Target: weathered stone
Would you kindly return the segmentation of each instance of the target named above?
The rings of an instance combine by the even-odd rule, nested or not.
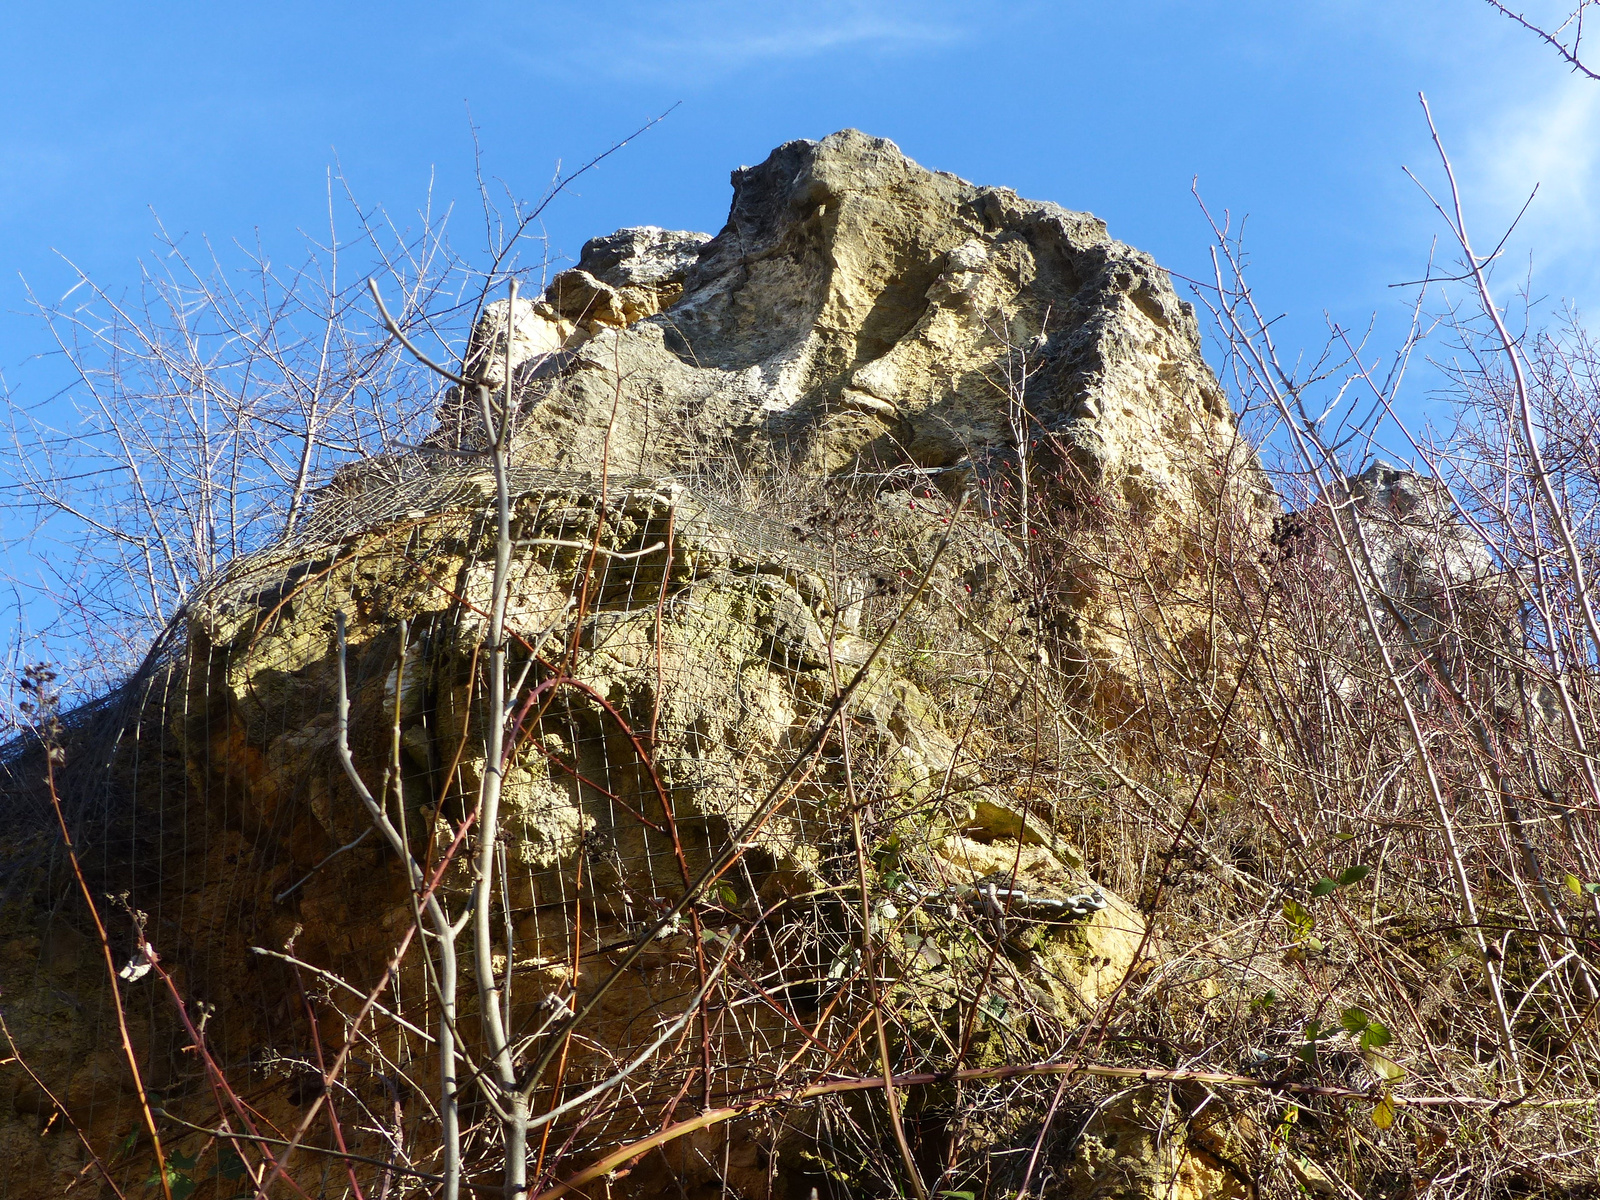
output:
[[[683,282],[709,235],[647,227],[630,228],[585,243],[577,266],[556,276],[545,292],[546,300],[555,310],[592,334],[602,327],[622,327],[655,314],[675,302],[682,293]]]
[[[763,165],[736,171],[729,223],[715,238],[643,227],[598,239],[537,298],[488,305],[463,359],[468,378],[516,390],[521,420],[514,443],[520,484],[507,620],[521,647],[514,657],[564,663],[509,763],[499,839],[510,867],[501,962],[515,969],[513,1024],[530,1029],[591,986],[774,789],[850,674],[867,662],[885,613],[862,609],[927,555],[951,511],[941,497],[889,490],[873,500],[868,568],[790,533],[771,539],[673,482],[730,463],[757,478],[910,477],[952,493],[975,481],[1029,477],[1054,453],[1058,504],[1091,492],[1138,522],[1155,549],[1144,566],[1176,596],[1194,575],[1216,509],[1236,505],[1248,526],[1275,505],[1200,354],[1195,316],[1149,257],[1111,239],[1098,219],[920,168],[888,142],[849,131],[779,147]],[[318,521],[351,515],[337,538],[245,561],[185,610],[184,636],[147,723],[177,770],[138,791],[141,822],[191,835],[141,887],[195,994],[216,998],[211,1045],[229,1063],[300,1053],[302,1011],[285,969],[250,950],[283,946],[351,980],[378,979],[412,908],[401,875],[335,760],[336,614],[349,620],[350,740],[363,779],[404,817],[414,846],[448,844],[484,773],[481,663],[493,578],[485,515],[493,480],[468,472],[403,512],[382,503],[393,462],[346,471],[319,501]],[[777,1062],[807,1043],[794,1012],[816,1013],[860,953],[831,896],[856,876],[839,868],[841,815],[859,788],[904,818],[906,869],[927,885],[903,899],[921,915],[943,888],[1004,887],[1044,903],[1094,893],[1080,920],[966,908],[894,933],[937,1020],[960,1020],[963,970],[994,954],[960,926],[989,921],[1029,1006],[1062,1029],[1088,1018],[1158,949],[1134,906],[1094,885],[1081,855],[1017,796],[996,787],[953,722],[952,700],[889,641],[845,712],[853,759],[831,752],[748,842],[745,863],[717,900],[729,922],[792,901],[805,912],[749,951],[748,969],[785,972],[777,994],[730,1026],[718,1051],[730,1062]],[[656,1018],[692,989],[701,949],[687,925],[656,939],[571,1048],[568,1083],[595,1080],[654,1036]],[[1222,1195],[1231,1176],[1138,1112],[1120,1110],[1073,1169],[1102,1195]],[[65,1088],[92,1101],[102,1139],[127,1115],[114,1064],[86,1035],[51,1039],[49,989],[36,980],[14,986],[36,1018],[27,1048],[60,1056]],[[772,1160],[744,1133],[721,1130],[672,1147],[673,1186],[763,1196]],[[999,656],[983,615],[1011,604],[976,569],[1016,561],[1015,547],[953,544],[945,581],[973,590],[972,609],[929,622],[930,636]],[[1092,567],[1064,613],[1081,654],[1115,677],[1127,616],[1096,600]],[[475,396],[447,401],[433,445],[476,446]],[[1036,1036],[1027,1006],[997,1019],[996,1047]],[[584,1131],[597,1144],[638,1134],[630,1109]],[[259,1101],[276,1125],[294,1127],[297,1101],[278,1088]],[[662,1194],[654,1161],[610,1194]],[[1175,640],[1200,628],[1175,601],[1168,624]],[[441,886],[458,905],[473,883],[461,866]],[[395,990],[424,995],[420,968],[408,963]],[[86,953],[74,975],[88,995],[97,966]],[[205,1121],[207,1096],[172,1099]],[[0,1123],[0,1146],[24,1145],[15,1124]],[[789,932],[805,955],[779,963]],[[603,494],[579,474],[620,478]],[[335,993],[330,1014],[355,1008]]]
[[[831,698],[828,587],[799,588],[705,516],[688,493],[619,488],[603,508],[596,493],[545,491],[519,497],[508,624],[524,642],[581,646],[569,686],[509,764],[502,822],[518,948],[515,1020],[532,1023],[567,991],[579,903],[588,941],[625,946],[680,882],[660,826],[669,807],[680,831],[687,872],[697,874],[769,791]],[[189,700],[173,727],[202,793],[227,797],[229,821],[246,831],[255,858],[283,865],[259,883],[274,893],[310,873],[283,906],[304,925],[299,952],[357,979],[374,968],[407,909],[394,889],[359,904],[357,882],[372,871],[364,851],[315,868],[368,823],[341,780],[328,707],[338,671],[329,635],[337,612],[349,615],[352,746],[374,792],[381,792],[396,729],[410,765],[400,777],[414,840],[450,840],[449,806],[467,803],[481,777],[481,705],[468,676],[492,588],[481,523],[453,509],[425,523],[361,533],[359,557],[335,547],[304,589],[253,613],[239,598],[271,594],[287,564],[271,555],[191,610]],[[937,701],[895,673],[892,655],[875,665],[854,707],[856,772],[879,787],[885,803],[925,810],[907,855],[939,854],[963,879],[1006,878],[1044,898],[1092,887],[1074,849],[1052,849],[957,750]],[[1034,993],[1061,1021],[1080,1021],[1125,978],[1145,942],[1141,916],[1113,895],[1106,907],[1083,922],[1014,922],[1008,933],[1040,963]],[[836,766],[822,771],[754,835],[748,864],[734,881],[741,901],[764,906],[829,885],[819,832],[831,827],[842,783]],[[569,1060],[569,1079],[592,1078],[650,1037],[638,1020],[692,980],[696,948],[687,928],[652,945],[638,974],[617,986]],[[731,1058],[787,1047],[794,1028],[760,1009],[721,1048]],[[623,558],[589,578],[596,606],[580,627],[564,626],[589,537]],[[228,1014],[234,1038],[259,1038],[265,1015],[241,1004]],[[578,990],[593,986],[610,969],[607,957],[586,956]],[[437,806],[440,765],[455,760],[459,773],[445,805]],[[213,956],[208,969],[221,977],[245,971],[245,959]],[[836,637],[834,658],[865,660],[846,633]],[[622,723],[652,738],[648,769]],[[401,671],[397,626],[408,620],[414,640]],[[458,902],[472,884],[464,869],[446,880]],[[960,783],[952,800],[940,800],[942,779]],[[753,954],[744,969],[768,970]],[[701,1167],[683,1166],[686,1185]]]
[[[464,363],[466,374],[492,388],[504,387],[508,352],[512,371],[531,360],[542,360],[560,351],[574,337],[576,325],[547,303],[520,298],[514,300],[497,300],[488,305],[474,332]],[[508,347],[507,314],[512,314]]]
[[[977,480],[1024,472],[1058,499],[1077,494],[1086,513],[1103,511],[1139,530],[1139,568],[1168,605],[1161,620],[1173,642],[1208,636],[1210,615],[1187,611],[1195,573],[1224,536],[1260,540],[1279,505],[1202,357],[1195,315],[1149,256],[1116,241],[1094,217],[919,167],[889,142],[848,130],[816,142],[788,142],[761,165],[736,171],[729,222],[716,237],[629,229],[588,244],[578,266],[554,280],[544,302],[561,326],[540,340],[529,337],[520,375],[525,416],[514,451],[524,465],[589,470],[606,458],[611,468],[648,474],[717,471],[730,462],[753,474],[910,473],[953,494]],[[1097,554],[1085,552],[1059,611],[1047,615],[1107,712],[1136,703],[1129,606],[1108,601]],[[447,410],[439,437],[470,444],[476,412]],[[488,320],[472,345],[503,345]],[[565,349],[544,354],[558,332]]]
[[[1450,592],[1482,583],[1496,573],[1488,548],[1458,517],[1448,488],[1442,481],[1399,468],[1380,460],[1347,482],[1361,528],[1364,551],[1370,555],[1373,578],[1392,601],[1419,615],[1430,606],[1443,604]]]
[[[817,142],[789,142],[760,166],[736,171],[729,223],[716,238],[632,229],[589,243],[577,268],[557,277],[546,297],[564,318],[624,328],[577,349],[548,384],[529,394],[530,420],[518,445],[521,461],[551,465],[595,464],[608,429],[615,460],[641,470],[678,470],[695,457],[729,449],[750,457],[777,450],[817,469],[905,464],[943,471],[977,469],[1017,454],[1020,430],[1063,438],[1087,480],[1113,488],[1151,515],[1194,509],[1216,495],[1222,472],[1247,461],[1222,394],[1202,359],[1194,314],[1149,257],[1112,239],[1098,219],[921,168],[886,141],[848,130]],[[668,311],[652,316],[624,301],[632,288],[654,289]],[[613,424],[618,365],[628,384]],[[682,278],[682,295],[668,301],[692,250],[699,256]]]

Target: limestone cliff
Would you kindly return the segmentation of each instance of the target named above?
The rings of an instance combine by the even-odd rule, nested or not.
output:
[[[520,686],[499,845],[507,863],[498,966],[517,982],[504,1007],[525,1055],[771,794],[793,790],[741,849],[740,867],[653,945],[562,1056],[566,1087],[593,1083],[658,1042],[687,993],[701,995],[702,1049],[667,1058],[620,1104],[551,1128],[577,1166],[699,1103],[737,1097],[804,1071],[876,1070],[859,1048],[872,988],[892,993],[896,1052],[912,1068],[947,1059],[989,1067],[1054,1054],[1156,949],[1135,906],[1100,883],[1075,844],[1066,799],[1003,769],[1006,724],[1034,703],[1025,664],[1068,665],[1062,695],[1125,714],[1133,684],[1128,645],[1154,628],[1105,586],[1112,523],[1135,527],[1145,595],[1168,602],[1163,643],[1215,658],[1206,624],[1183,608],[1222,538],[1254,539],[1275,503],[1200,353],[1195,316],[1149,257],[1112,239],[1096,218],[918,167],[888,142],[851,131],[779,147],[762,165],[735,171],[729,223],[716,237],[642,227],[594,240],[539,298],[489,304],[462,359],[465,373],[517,396],[510,626]],[[292,1129],[314,1094],[306,1073],[352,1029],[360,998],[330,981],[377,981],[415,911],[395,856],[379,845],[336,760],[334,621],[349,620],[350,738],[356,766],[425,860],[464,835],[484,765],[481,666],[492,575],[491,478],[469,457],[480,441],[471,404],[457,391],[422,453],[350,469],[323,495],[300,542],[235,565],[192,603],[121,705],[88,853],[104,890],[126,892],[187,995],[205,1006],[212,1052],[241,1075],[263,1120]],[[127,1133],[134,1110],[107,1033],[104,971],[60,906],[65,893],[16,845],[8,868],[15,921],[33,930],[5,946],[5,1002],[25,1057],[44,1058],[95,1146]],[[804,1106],[689,1136],[612,1181],[611,1195],[772,1195],[873,1187],[829,1140],[840,1132]],[[1103,1113],[1104,1137],[1050,1169],[1055,1195],[1222,1195],[1238,1185],[1216,1142],[1182,1135],[1178,1101],[1142,1096]],[[135,998],[138,1041],[168,1113],[201,1128],[216,1114],[154,984]],[[36,1182],[0,1185],[0,1197],[56,1195],[85,1164],[74,1142],[37,1138],[35,1093],[14,1080],[0,1135]],[[355,1104],[423,1123],[426,1113],[395,1080],[428,1077],[430,1048],[400,1025],[350,1084]],[[1050,587],[1026,595],[1032,513],[1047,506],[1081,525],[1080,558],[1053,563]],[[1031,1099],[962,1133],[977,1153],[1020,1146],[1044,1111]],[[932,1088],[906,1110],[932,1156],[945,1136],[951,1096]],[[427,1010],[429,977],[415,955],[394,974],[392,1019]],[[860,685],[799,776],[791,769],[857,669]],[[707,1015],[706,957],[738,947],[713,1016]],[[345,1134],[378,1165],[394,1152],[378,1123]],[[896,971],[862,982],[862,937],[877,940]],[[470,897],[475,880],[459,863],[439,882],[443,895]],[[936,570],[933,556],[968,492],[974,493]],[[877,908],[849,893],[871,868]],[[460,1015],[469,1043],[484,1013]]]
[[[735,171],[729,222],[717,236],[632,229],[588,243],[577,267],[556,277],[542,301],[519,301],[510,360],[531,386],[519,457],[528,463],[594,469],[609,441],[612,465],[624,471],[681,473],[704,455],[788,456],[805,470],[982,474],[1045,433],[1064,439],[1086,481],[1110,486],[1154,516],[1204,503],[1218,491],[1218,466],[1243,458],[1225,398],[1201,356],[1195,315],[1150,257],[1113,239],[1095,217],[921,168],[886,141],[848,130],[821,140],[786,143],[761,165]],[[497,381],[505,351],[503,301],[468,356]],[[618,371],[627,382],[617,404]]]

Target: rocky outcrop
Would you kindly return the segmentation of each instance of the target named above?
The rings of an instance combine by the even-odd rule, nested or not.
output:
[[[463,358],[466,374],[516,396],[514,539],[508,620],[522,682],[499,841],[508,864],[501,963],[517,980],[506,1010],[518,1030],[542,1029],[580,997],[776,788],[849,675],[886,643],[841,718],[851,749],[826,741],[785,805],[750,838],[738,873],[651,947],[563,1058],[571,1085],[595,1081],[660,1036],[660,1017],[702,980],[706,952],[760,928],[736,962],[749,987],[715,1036],[732,1091],[830,1036],[857,1038],[865,1017],[842,1000],[862,961],[845,896],[870,859],[884,901],[873,915],[917,1002],[897,1035],[909,1060],[947,1043],[990,1061],[1079,1027],[1154,947],[1137,909],[1107,889],[1037,803],[984,771],[971,678],[924,664],[930,644],[956,662],[997,663],[1027,600],[1007,579],[1022,553],[991,529],[960,538],[903,625],[896,614],[965,489],[1037,488],[1088,523],[1125,520],[1143,531],[1144,569],[1173,605],[1163,637],[1195,637],[1178,596],[1215,547],[1220,513],[1253,531],[1275,504],[1200,354],[1195,316],[1149,257],[1112,239],[1098,219],[921,168],[884,140],[851,131],[779,147],[764,164],[736,172],[729,222],[716,237],[641,227],[591,241],[540,297],[489,304]],[[305,1040],[335,1047],[361,998],[327,990],[311,1031],[282,947],[337,979],[380,979],[412,903],[392,854],[377,843],[335,756],[336,616],[349,620],[350,744],[366,786],[393,808],[420,858],[457,837],[484,769],[480,668],[489,602],[491,477],[459,456],[426,454],[349,470],[321,497],[302,543],[242,562],[187,607],[127,724],[123,833],[155,862],[127,887],[209,1014],[217,1057],[258,1070],[260,1112],[290,1129],[304,1104]],[[645,1197],[673,1185],[765,1197],[779,1165],[809,1162],[799,1119],[686,1138],[610,1192]],[[1229,1171],[1146,1120],[1148,1105],[1105,1112],[1106,1133],[1070,1176],[1129,1195],[1219,1195]],[[1092,554],[1029,621],[1056,622],[1081,658],[1114,682],[1135,614],[1099,599]],[[671,1111],[700,1070],[686,1057],[581,1131],[594,1148],[636,1135],[637,1111]],[[829,480],[844,498],[826,517],[706,499],[746,478],[767,498]],[[453,395],[430,447],[477,447],[472,398]],[[99,1097],[93,1139],[127,1122],[128,1098],[98,1058]],[[43,1010],[56,977],[18,972],[4,986]],[[965,998],[979,975],[1014,998],[976,1018]],[[174,1080],[169,1109],[203,1123],[209,1097]],[[845,813],[864,809],[876,823],[858,862]],[[141,1038],[182,1044],[153,1001]],[[426,995],[421,968],[400,971],[395,996]],[[459,903],[474,883],[461,866],[440,884]],[[406,1069],[428,1078],[428,1048],[408,1042]],[[386,1145],[351,1131],[352,1150],[382,1159]],[[20,1035],[25,1054],[53,1053],[31,1028]]]
[[[1563,719],[1557,689],[1540,679],[1545,672],[1529,651],[1515,615],[1531,588],[1497,563],[1487,544],[1458,509],[1445,481],[1378,460],[1349,480],[1351,548],[1361,565],[1384,637],[1432,660],[1434,676],[1413,681],[1418,693],[1464,688],[1491,702],[1488,710],[1515,723],[1559,725]],[[1358,640],[1370,644],[1370,632],[1363,628]],[[1337,556],[1333,544],[1323,547],[1329,558]]]
[[[876,487],[935,486],[948,495],[1019,472],[1095,527],[1110,514],[1137,533],[1136,568],[1168,605],[1163,636],[1180,643],[1211,618],[1185,611],[1192,577],[1226,540],[1261,541],[1279,506],[1201,353],[1195,315],[1149,256],[1113,239],[1095,217],[925,169],[905,158],[891,142],[848,130],[818,141],[786,143],[760,165],[735,171],[729,222],[714,239],[645,227],[588,243],[577,267],[556,277],[542,300],[519,305],[510,357],[525,418],[517,436],[517,460],[531,466],[693,476],[738,474],[853,477]],[[1101,568],[1123,571],[1103,542],[1079,547],[1048,621],[1061,640],[1055,657],[1082,662],[1103,708],[1119,712],[1133,703],[1129,643],[1139,634],[1140,614],[1101,595]],[[479,323],[466,357],[492,387],[504,384],[505,301]],[[438,438],[458,447],[476,438],[476,409],[456,396],[443,413]]]
[[[1446,619],[1450,593],[1483,584],[1497,573],[1485,542],[1458,519],[1453,500],[1444,482],[1378,460],[1347,483],[1362,535],[1360,546],[1372,565],[1372,577],[1387,598],[1417,619],[1426,618],[1430,626]]]
[[[527,1028],[571,999],[573,962],[580,996],[609,974],[611,958],[594,946],[625,947],[689,876],[696,876],[778,782],[832,698],[835,674],[866,662],[875,620],[841,629],[835,599],[849,570],[773,532],[762,545],[749,528],[678,489],[619,489],[607,495],[545,486],[518,497],[510,626],[525,655],[581,648],[547,708],[530,719],[508,775],[501,833],[512,865],[509,897],[518,979],[512,1023]],[[258,561],[192,610],[182,743],[203,794],[228,797],[230,819],[275,866],[253,886],[262,903],[310,875],[271,910],[304,926],[298,952],[346,978],[372,977],[409,907],[404,893],[362,887],[384,855],[375,848],[319,865],[368,826],[335,761],[331,705],[338,670],[329,635],[336,612],[350,614],[351,742],[374,791],[398,774],[417,847],[447,843],[482,774],[482,702],[472,668],[489,606],[488,533],[477,514],[457,508],[405,529],[368,531],[310,562]],[[1144,933],[1139,913],[1095,887],[1075,850],[1051,830],[1027,829],[1027,815],[988,781],[949,733],[954,714],[907,678],[892,655],[875,665],[851,709],[853,768],[885,813],[918,813],[903,838],[902,873],[937,891],[938,906],[981,916],[984,881],[1055,907],[1010,922],[1037,965],[1035,989],[1062,1021],[1078,1022],[1130,969]],[[852,953],[848,926],[811,899],[849,877],[839,862],[837,809],[847,784],[835,754],[830,754],[758,834],[717,902],[652,947],[641,970],[615,987],[568,1062],[573,1082],[594,1081],[649,1043],[657,1030],[639,1014],[670,1011],[674,996],[693,984],[699,935],[736,935],[758,910],[794,911],[769,925],[739,968],[812,1018],[828,997],[817,989]],[[719,1042],[719,1054],[752,1064],[805,1047],[790,1017],[768,1005]],[[937,932],[949,914],[906,927],[930,939],[914,987],[955,1006],[966,947]],[[267,1022],[235,1008],[226,1027],[242,1053]],[[631,1118],[585,1131],[600,1142],[627,1134]],[[658,1069],[649,1091],[668,1093],[682,1081]],[[472,887],[465,869],[447,882],[458,902]],[[581,620],[569,614],[585,586],[593,601]],[[233,977],[250,967],[243,957],[211,969]],[[761,1189],[742,1175],[716,1177],[755,1195]],[[222,896],[185,908],[199,918]],[[604,556],[591,570],[586,545]],[[401,621],[411,638],[402,662]]]
[[[539,321],[540,333],[519,334],[510,359],[526,384],[527,421],[518,449],[524,463],[592,469],[609,434],[612,460],[622,470],[682,472],[704,456],[784,454],[807,470],[918,468],[930,472],[982,472],[1046,433],[1063,439],[1085,479],[1111,486],[1152,514],[1189,508],[1216,494],[1219,467],[1245,459],[1223,394],[1200,355],[1196,317],[1149,256],[1112,239],[1097,218],[919,167],[887,141],[847,130],[818,142],[789,142],[761,165],[736,171],[729,223],[715,238],[638,228],[587,243],[577,267],[556,277],[542,300],[519,308],[518,329]],[[468,354],[498,383],[505,312],[496,310]]]

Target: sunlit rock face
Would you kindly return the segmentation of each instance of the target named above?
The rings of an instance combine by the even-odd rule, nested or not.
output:
[[[908,1055],[933,1051],[992,955],[970,930],[995,930],[1030,1007],[994,1015],[993,1055],[1037,1054],[1035,1017],[1072,1030],[1117,992],[1142,956],[1161,952],[1135,906],[1094,884],[1091,867],[1031,797],[987,774],[977,751],[996,731],[971,728],[971,682],[926,666],[915,647],[933,645],[1020,686],[1031,663],[1053,668],[1063,651],[1012,641],[1019,625],[1048,626],[1081,663],[1097,713],[1124,711],[1139,688],[1129,663],[1138,614],[1103,582],[1137,556],[1142,602],[1164,605],[1159,636],[1204,658],[1208,612],[1191,598],[1229,523],[1254,532],[1277,505],[1201,356],[1195,316],[1150,257],[1110,238],[1101,220],[915,165],[890,142],[847,131],[778,147],[764,163],[735,171],[729,221],[716,237],[643,226],[596,239],[540,293],[487,304],[462,362],[467,377],[516,394],[514,536],[508,616],[522,663],[562,661],[564,676],[510,759],[499,840],[509,863],[500,961],[519,981],[506,1010],[530,1030],[608,973],[614,957],[779,785],[848,678],[886,640],[843,717],[856,741],[851,775],[834,747],[782,812],[749,839],[747,861],[703,915],[712,934],[794,901],[739,964],[768,990],[723,1048],[761,1083],[766,1059],[799,1053],[852,963],[854,933],[831,894],[856,878],[841,815],[862,786],[882,813],[900,813],[896,905],[948,915],[892,944],[926,1012],[903,1030]],[[390,463],[357,465],[319,500],[351,514],[338,536],[234,565],[225,584],[195,601],[131,728],[160,753],[160,776],[142,767],[119,833],[144,866],[106,865],[107,891],[131,886],[187,990],[214,1007],[207,1034],[222,1061],[257,1065],[261,1109],[292,1129],[309,1092],[280,1085],[312,1036],[335,1048],[350,998],[333,995],[326,1029],[305,1030],[304,1007],[281,947],[362,985],[379,977],[413,910],[393,854],[379,845],[337,759],[335,621],[348,620],[352,757],[371,788],[404,815],[417,854],[450,843],[484,773],[481,662],[492,572],[490,477],[452,452],[454,479],[418,500],[395,501]],[[40,909],[16,917],[43,932],[0,946],[3,986],[22,1049],[49,1064],[101,1145],[127,1132],[135,1105],[104,1034],[110,998],[95,947]],[[1029,482],[1085,526],[1045,606],[1031,611],[1006,576],[1024,561],[978,502],[917,612],[892,627],[900,598],[948,524],[957,493]],[[592,1082],[651,1039],[695,981],[707,939],[686,926],[658,939],[571,1050],[569,1082]],[[1073,1186],[1128,1196],[1227,1195],[1228,1170],[1156,1135],[1167,1119],[1142,1101],[1106,1112],[1109,1132],[1074,1166]],[[615,1185],[612,1195],[770,1195],[785,1146],[754,1122],[684,1141]],[[780,481],[845,480],[864,534],[846,557],[778,504],[760,514],[788,543],[695,498],[697,485],[735,474],[781,497]],[[84,1164],[71,1146],[39,1143],[32,1109],[0,1127],[36,1182],[0,1185],[0,1198],[58,1195]],[[479,447],[478,397],[461,388],[446,403],[428,449]],[[140,1002],[134,1039],[184,1053],[182,1036],[153,986]],[[155,1079],[187,1121],[212,1121],[204,1092],[180,1093],[171,1064]],[[631,1111],[587,1130],[597,1146],[640,1136]],[[394,991],[416,1006],[427,984],[415,959],[397,974]],[[464,866],[439,885],[458,904],[474,883]],[[687,1067],[652,1083],[667,1098],[694,1080]],[[64,987],[94,1019],[69,1021]],[[9,879],[31,879],[20,840]],[[478,1037],[473,1001],[460,1015],[466,1039]],[[804,1117],[782,1133],[805,1145]]]
[[[528,463],[592,467],[610,435],[611,457],[631,470],[676,471],[703,455],[781,453],[813,470],[906,467],[975,471],[1045,433],[1060,436],[1088,481],[1113,486],[1145,509],[1183,508],[1216,494],[1219,464],[1233,460],[1237,435],[1222,392],[1201,357],[1195,315],[1149,256],[1109,237],[1103,221],[1000,188],[979,186],[914,164],[890,142],[847,129],[822,140],[787,142],[760,165],[736,170],[728,223],[715,238],[642,227],[589,242],[577,267],[557,276],[535,308],[550,322],[548,335],[520,337],[510,355],[523,380],[546,379],[534,390],[519,456]],[[503,382],[503,311],[494,310],[477,338],[487,383]]]
[[[1444,606],[1450,591],[1482,584],[1495,574],[1495,567],[1485,542],[1460,520],[1447,487],[1442,481],[1378,461],[1347,483],[1360,525],[1363,547],[1372,564],[1374,578],[1387,596],[1423,616],[1430,605]],[[1426,614],[1430,620],[1444,618],[1443,611]]]
[[[1162,635],[1175,643],[1209,636],[1214,616],[1184,610],[1201,589],[1188,586],[1227,543],[1258,542],[1279,506],[1201,353],[1196,315],[1149,256],[1112,238],[1095,217],[920,167],[885,140],[850,131],[780,146],[761,165],[735,170],[728,222],[714,238],[644,227],[594,240],[518,319],[539,327],[505,352],[504,301],[481,322],[468,357],[499,388],[510,361],[525,413],[515,452],[526,465],[649,475],[719,473],[850,477],[887,489],[934,485],[952,497],[972,483],[1026,477],[1092,533],[1112,517],[1134,533],[1143,604],[1171,600]],[[1135,705],[1131,646],[1143,621],[1128,603],[1109,598],[1104,567],[1124,573],[1106,536],[1074,554],[1046,623],[1061,643],[1053,655],[1080,663],[1097,706],[1110,712]],[[455,405],[444,414],[439,439],[470,445],[477,411]]]

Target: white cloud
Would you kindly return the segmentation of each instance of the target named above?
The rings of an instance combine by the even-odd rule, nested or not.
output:
[[[834,3],[771,6],[762,21],[753,19],[749,4],[709,3],[688,7],[697,10],[681,31],[661,38],[645,38],[653,52],[681,56],[724,67],[735,67],[770,59],[797,59],[849,47],[903,49],[945,44],[959,37],[955,24],[938,18],[934,6],[888,6],[880,4]]]
[[[910,2],[875,0],[787,0],[764,3],[734,0],[682,0],[666,3],[651,2],[573,6],[552,22],[549,8],[541,12],[541,40],[561,45],[561,54],[538,58],[542,66],[567,72],[600,70],[605,75],[678,80],[725,73],[770,62],[795,61],[848,50],[902,52],[941,47],[963,39],[970,15],[945,0]],[[515,57],[525,57],[509,45],[499,47]]]
[[[1600,87],[1591,81],[1567,77],[1545,87],[1542,94],[1508,104],[1479,127],[1469,139],[1457,173],[1464,186],[1474,241],[1481,244],[1499,237],[1537,185],[1537,192],[1508,250],[1525,261],[1531,248],[1535,273],[1568,294],[1575,288],[1593,292],[1593,266],[1600,251]]]

